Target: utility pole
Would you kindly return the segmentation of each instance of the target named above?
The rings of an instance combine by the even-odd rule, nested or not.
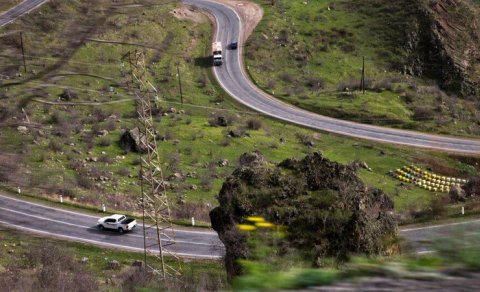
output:
[[[183,106],[183,96],[182,87],[180,74],[178,62],[177,65],[177,74],[179,86],[180,96],[181,103]]]
[[[23,39],[23,32],[20,32],[21,47],[22,53],[23,62],[24,70],[25,74],[27,72],[25,56],[24,44]]]
[[[361,84],[360,83],[361,90],[363,93],[364,95],[365,93],[365,57],[363,57],[362,67]]]
[[[127,58],[130,65],[132,83],[136,92],[136,107],[138,115],[138,127],[141,156],[140,173],[140,179],[141,195],[140,204],[142,209],[143,219],[144,256],[145,268],[150,268],[155,274],[159,276],[165,281],[172,277],[181,275],[181,263],[177,253],[177,245],[166,190],[165,183],[161,166],[160,156],[157,149],[156,130],[151,112],[153,106],[151,96],[155,94],[157,90],[148,80],[144,53],[137,50],[125,54],[124,58]],[[156,264],[149,264],[147,261],[147,253],[153,253],[157,260]],[[163,256],[171,256],[171,264],[167,263]]]

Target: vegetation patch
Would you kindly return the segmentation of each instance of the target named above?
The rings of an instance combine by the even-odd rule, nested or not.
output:
[[[119,290],[136,291],[140,289],[153,290],[184,291],[217,291],[227,288],[226,277],[219,262],[211,261],[186,261],[182,263],[183,273],[183,278],[172,280],[167,283],[161,282],[158,278],[143,271],[143,254],[116,250],[104,249],[85,244],[56,241],[51,239],[35,237],[0,228],[0,281],[4,287],[14,291],[30,291],[34,290],[47,291],[57,291],[61,290],[76,291],[106,291]],[[148,261],[155,266],[156,259],[149,256]],[[167,263],[171,260],[166,258]]]
[[[267,118],[248,110],[231,100],[213,80],[209,58],[211,26],[208,22],[194,22],[175,18],[171,11],[188,9],[177,3],[142,0],[135,5],[125,5],[107,1],[78,1],[52,0],[19,20],[0,29],[0,33],[23,30],[27,73],[24,72],[19,34],[14,34],[0,38],[2,49],[0,56],[0,182],[16,192],[18,186],[25,192],[58,201],[60,196],[73,205],[100,209],[103,203],[109,211],[138,212],[139,179],[139,154],[121,147],[121,138],[124,133],[137,127],[134,94],[130,81],[128,60],[123,58],[127,52],[137,49],[145,50],[148,78],[158,91],[153,115],[157,129],[157,140],[172,213],[176,219],[186,222],[195,217],[196,222],[209,222],[208,211],[217,205],[216,197],[224,180],[239,165],[238,158],[242,153],[258,150],[270,161],[278,163],[289,157],[301,157],[320,150],[327,159],[346,164],[354,160],[365,161],[373,171],[361,170],[358,174],[367,185],[382,188],[395,203],[396,211],[410,214],[428,207],[435,195],[420,189],[407,187],[387,175],[388,171],[412,163],[449,175],[465,178],[478,172],[472,165],[449,155],[372,143],[309,130]],[[321,90],[329,84],[313,76],[308,81],[309,88]],[[349,93],[340,98],[356,101]],[[180,98],[179,80],[182,86],[183,105]],[[293,76],[285,75],[283,79],[288,80]]]
[[[254,215],[263,217],[267,220],[286,229],[288,235],[277,243],[284,250],[295,248],[303,252],[305,260],[310,260],[313,265],[318,265],[327,257],[332,257],[339,262],[343,262],[352,254],[382,255],[395,253],[396,228],[397,224],[393,212],[393,202],[379,189],[367,188],[357,176],[353,165],[345,166],[325,159],[321,154],[315,153],[300,160],[288,159],[277,165],[269,164],[259,152],[243,154],[241,160],[245,162],[229,177],[223,185],[218,198],[220,206],[212,210],[210,214],[213,229],[217,231],[226,248],[225,265],[229,278],[242,274],[241,260],[250,259],[252,252],[248,243],[248,237],[238,229],[244,219]],[[272,224],[255,224],[260,230]]]
[[[274,2],[258,0],[265,12],[264,18],[246,44],[245,57],[247,70],[252,78],[262,89],[280,99],[308,110],[334,117],[372,124],[445,134],[479,136],[480,128],[477,122],[479,117],[479,99],[462,99],[457,97],[461,91],[444,91],[439,88],[446,84],[443,80],[434,81],[424,77],[426,72],[440,71],[442,60],[415,62],[423,49],[427,50],[433,46],[417,47],[414,37],[421,33],[414,30],[421,17],[420,7],[429,6],[422,1],[383,1],[346,0],[336,1],[295,1],[279,0]],[[365,93],[360,90],[363,65],[365,69]],[[458,47],[458,53],[465,51]]]

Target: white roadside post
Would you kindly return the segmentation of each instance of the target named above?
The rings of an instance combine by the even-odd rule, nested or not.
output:
[[[192,226],[195,226],[195,221],[194,217],[191,217]]]
[[[19,186],[17,188],[18,194],[21,194],[21,190]]]
[[[105,212],[106,212],[106,208],[105,204],[102,203],[102,211]]]
[[[60,195],[60,203],[63,203],[63,197],[64,196]]]
[[[461,208],[461,214],[464,215],[465,213],[465,209],[463,205]]]

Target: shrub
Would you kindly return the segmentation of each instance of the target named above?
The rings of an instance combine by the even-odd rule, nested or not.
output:
[[[91,130],[92,130],[93,135],[100,135],[102,130],[104,130],[104,128],[102,124],[98,123],[97,123],[93,125]]]
[[[480,177],[472,177],[468,180],[467,184],[464,185],[463,188],[468,196],[480,196]]]
[[[122,176],[126,176],[130,175],[130,170],[127,168],[120,168],[117,172],[118,175]]]
[[[430,203],[429,210],[431,214],[434,218],[440,217],[440,216],[444,215],[447,210],[447,207],[449,203],[449,198],[446,196],[440,196],[442,197],[437,197],[433,199]]]
[[[198,85],[196,85],[200,88],[205,88],[207,83],[207,81],[205,77],[203,76],[197,80]]]
[[[313,90],[313,91],[317,91],[323,88],[324,88],[324,83],[323,79],[320,78],[310,77],[306,79],[306,86]]]
[[[169,130],[168,129],[165,133],[164,138],[166,140],[172,140],[176,138],[176,137],[175,133]]]
[[[83,174],[77,174],[76,180],[79,187],[89,190],[94,189],[94,184],[90,178]]]
[[[346,43],[348,44],[343,44],[340,46],[341,50],[345,53],[351,53],[355,51],[356,49],[356,47],[354,43]]]
[[[219,144],[221,146],[226,147],[230,145],[231,144],[231,140],[226,138],[222,140]]]
[[[314,144],[312,137],[309,136],[309,135],[301,133],[296,133],[296,137],[300,143],[306,146],[313,146]]]
[[[233,116],[229,116],[218,114],[212,114],[208,122],[210,126],[219,127],[225,127],[233,125],[236,120],[237,119]]]
[[[66,124],[67,118],[66,120],[65,114],[59,111],[54,111],[51,116],[50,121],[51,123],[59,125],[63,125]]]
[[[340,91],[351,91],[360,90],[361,88],[360,80],[350,80],[346,81],[341,81],[341,82],[337,84],[337,90]],[[371,89],[372,87],[372,82],[370,79],[366,78],[365,81],[365,89]]]
[[[186,147],[185,149],[184,147],[183,153],[190,156],[193,152],[192,148],[190,147]]]
[[[31,281],[32,285],[30,289],[25,289],[25,291],[32,291],[36,290],[45,291],[96,291],[98,287],[96,276],[92,273],[86,270],[84,266],[75,260],[71,252],[52,244],[48,244],[41,246],[32,247],[27,254],[27,259],[32,263],[35,268],[30,276],[33,281]]]
[[[177,152],[175,152],[171,154],[168,162],[168,166],[167,169],[173,172],[178,172],[180,169],[181,157],[179,153]]]
[[[69,100],[76,99],[78,96],[78,94],[74,91],[72,89],[66,88],[60,96],[61,99],[67,101],[71,101]]]
[[[183,219],[190,219],[191,217],[195,217],[195,219],[201,220],[206,222],[210,221],[209,214],[211,207],[204,203],[187,202],[185,203],[174,207],[172,211],[174,218]]]
[[[105,129],[109,131],[113,131],[117,129],[116,128],[117,126],[115,121],[110,120],[106,123],[105,128]]]
[[[374,91],[379,92],[384,91],[382,90],[393,91],[393,84],[391,80],[389,79],[384,79],[380,81],[375,83],[372,88]]]
[[[78,171],[82,169],[83,165],[82,160],[78,159],[71,159],[68,164],[68,168],[74,170]]]
[[[108,137],[100,137],[98,141],[98,145],[102,147],[107,147],[111,145],[112,143],[111,139]]]
[[[414,113],[412,117],[413,120],[417,121],[421,121],[432,120],[434,116],[434,112],[432,108],[421,106],[423,107],[417,107],[414,109]]]
[[[17,156],[8,154],[0,153],[0,182],[7,182],[14,178],[15,174],[17,171],[19,167],[19,160]]]
[[[48,148],[54,152],[60,152],[64,149],[63,148],[62,144],[58,141],[54,139],[52,139],[49,141]]]
[[[295,79],[291,74],[286,73],[282,73],[279,77],[283,82],[288,83],[293,83]]]
[[[73,198],[76,196],[74,189],[70,186],[66,185],[64,186],[63,186],[58,190],[60,194],[64,197]]]
[[[109,115],[110,114],[100,108],[96,107],[93,111],[92,115],[97,123],[100,122],[104,121]]]
[[[282,29],[279,34],[277,41],[281,44],[284,45],[288,44],[289,40],[289,34],[288,30],[284,29]]]
[[[276,84],[277,83],[273,80],[269,80],[267,83],[266,87],[269,89],[274,89]]]
[[[201,173],[199,176],[200,181],[200,185],[205,191],[209,191],[212,189],[213,185],[213,179],[209,171],[204,173]]]
[[[414,92],[406,92],[403,96],[402,94],[402,99],[408,104],[412,103],[419,98],[418,94]]]
[[[254,130],[258,130],[262,127],[262,123],[261,120],[253,118],[248,120],[247,119],[246,125],[247,129]]]
[[[53,129],[52,134],[59,137],[65,138],[70,136],[72,129],[72,128],[71,124],[61,124],[63,125],[58,125]]]
[[[104,163],[108,164],[112,164],[114,162],[113,159],[106,155],[103,155],[99,157],[98,161]]]

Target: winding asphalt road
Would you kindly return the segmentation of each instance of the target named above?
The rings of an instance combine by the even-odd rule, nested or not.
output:
[[[143,252],[143,240],[142,225],[137,226],[132,232],[122,234],[112,231],[101,231],[96,228],[96,222],[99,217],[77,212],[69,211],[26,201],[10,196],[0,194],[0,226],[21,230],[35,234],[105,247],[122,249],[132,251]],[[470,241],[478,243],[480,238],[480,219],[461,222],[440,225],[410,228],[406,227],[402,228],[399,235],[404,239],[403,250],[407,253],[416,253],[420,254],[434,252],[437,244],[452,239],[452,234],[456,240]],[[220,259],[225,253],[225,249],[215,232],[207,230],[203,231],[182,229],[175,229],[177,244],[177,254],[182,257],[208,259]]]
[[[49,0],[25,0],[19,4],[2,14],[0,14],[0,27],[1,27],[13,21],[17,18],[29,12],[47,2]]]
[[[224,54],[226,62],[223,66],[214,68],[214,72],[222,87],[234,98],[249,107],[272,117],[305,126],[349,136],[390,143],[407,145],[453,152],[480,153],[480,141],[442,136],[371,126],[329,118],[302,110],[277,100],[258,89],[247,77],[242,64],[242,46],[236,51],[226,50]],[[48,236],[89,243],[101,246],[138,251],[143,251],[143,236],[140,226],[132,232],[122,235],[112,232],[100,232],[95,227],[98,217],[41,205],[6,196],[0,194],[0,225]],[[469,236],[479,236],[480,219],[472,221],[416,228],[404,229],[399,232],[406,240],[407,244],[413,247],[413,251],[419,253],[427,253],[432,251],[432,242],[436,242],[460,232]],[[196,258],[220,258],[224,253],[224,248],[216,233],[208,231],[176,230],[178,252],[180,256]],[[217,29],[215,39],[226,45],[240,36],[241,20],[232,8],[221,4],[204,0],[184,0],[185,3],[199,7],[208,11],[215,17]],[[42,4],[48,0],[26,0],[0,16],[0,26],[7,24]]]
[[[417,132],[387,128],[340,120],[312,113],[282,102],[267,94],[255,86],[247,76],[243,67],[242,50],[244,40],[240,39],[242,26],[240,18],[231,7],[217,2],[205,0],[184,0],[184,4],[193,5],[207,11],[216,18],[216,28],[215,41],[221,41],[224,47],[224,64],[213,69],[216,77],[224,90],[241,103],[257,111],[278,119],[315,129],[326,131],[343,135],[381,142],[406,145],[452,152],[478,154],[480,153],[480,140],[469,139],[428,134]],[[238,50],[226,50],[226,45],[238,39],[240,45]]]
[[[30,202],[0,194],[0,224],[9,227],[45,236],[55,237],[78,242],[82,242],[95,245],[126,250],[143,252],[143,233],[141,223],[130,232],[123,234],[113,231],[101,231],[96,228],[96,223],[99,217],[77,212],[74,212]],[[177,254],[182,257],[190,258],[217,259],[222,257],[224,253],[224,248],[216,233],[208,230],[204,231],[180,229],[175,229]],[[162,241],[168,243],[167,238]]]

